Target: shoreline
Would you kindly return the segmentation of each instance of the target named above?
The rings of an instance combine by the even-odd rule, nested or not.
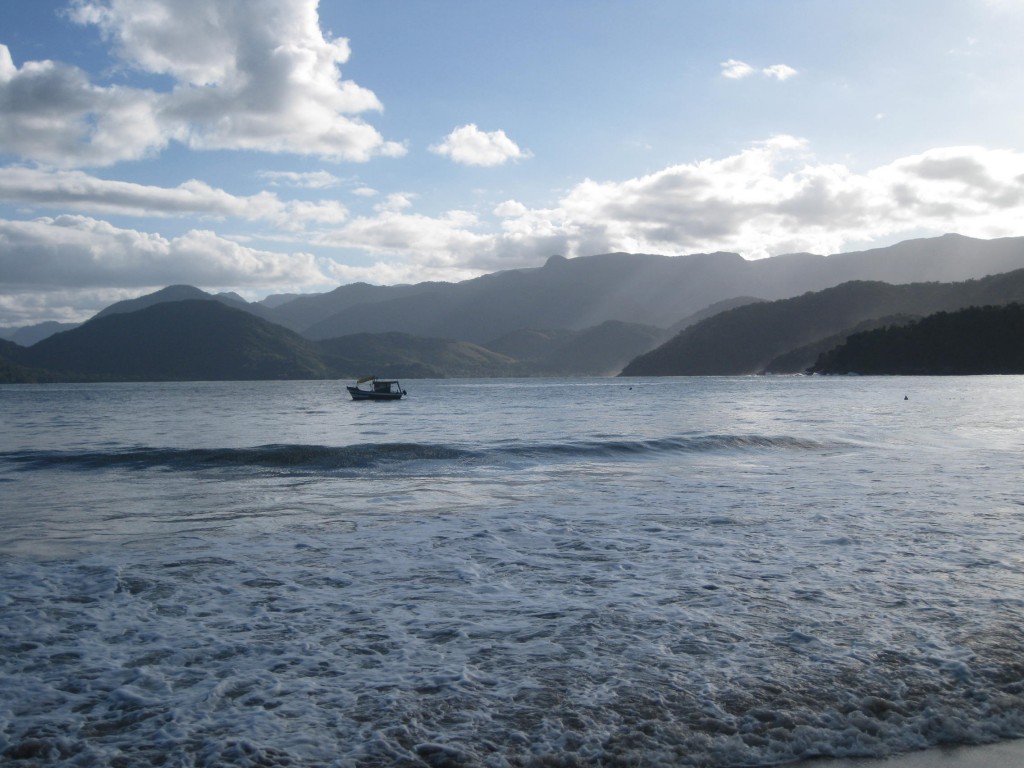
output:
[[[1024,765],[1024,737],[985,745],[968,745],[940,746],[884,758],[815,758],[790,764],[795,768],[1017,768]]]

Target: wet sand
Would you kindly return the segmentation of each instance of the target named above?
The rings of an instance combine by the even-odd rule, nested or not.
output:
[[[973,746],[939,747],[883,759],[816,759],[795,764],[794,768],[1021,768],[1024,764],[1024,738],[989,745]]]

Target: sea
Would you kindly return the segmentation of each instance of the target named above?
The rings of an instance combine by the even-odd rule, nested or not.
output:
[[[941,744],[980,744],[1024,736],[1024,377],[801,377],[403,380],[408,397],[396,402],[353,402],[337,381],[0,385],[0,764],[15,766],[282,766],[772,766],[823,757],[888,756]]]

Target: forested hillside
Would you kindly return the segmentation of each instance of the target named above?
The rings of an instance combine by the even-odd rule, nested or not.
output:
[[[871,322],[900,315],[915,317],[972,306],[1001,305],[1015,301],[1024,302],[1024,269],[1013,272],[959,283],[919,283],[904,285],[856,281],[790,299],[745,305],[716,315],[688,328],[660,347],[632,361],[623,371],[623,375],[733,375],[759,373],[769,369],[775,372],[798,372],[813,364],[824,345],[833,346]]]
[[[1005,306],[972,307],[954,312],[940,312],[904,326],[892,326],[851,335],[843,344],[820,357],[810,372],[828,374],[964,375],[969,374],[1024,374],[1024,305],[1015,303]]]

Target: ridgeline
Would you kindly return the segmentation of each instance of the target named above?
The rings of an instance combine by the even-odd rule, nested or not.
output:
[[[736,254],[720,253],[672,257],[637,254],[611,254],[570,259],[551,257],[543,267],[496,273],[458,283],[424,283],[402,286],[347,285],[325,294],[273,296],[253,304],[231,293],[212,294],[179,284],[108,307],[83,324],[70,329],[55,323],[0,329],[0,382],[294,379],[354,378],[368,373],[403,378],[639,375],[744,375],[762,373],[800,373],[820,362],[824,372],[848,364],[845,357],[823,355],[874,330],[895,345],[898,328],[939,313],[1024,302],[1024,237],[985,241],[949,235],[900,243],[886,248],[824,257],[797,253],[749,263]],[[927,359],[911,356],[911,342],[904,342],[905,366],[897,366],[899,355],[877,352],[871,372],[1004,372],[1016,369],[1012,350],[1002,345],[986,360],[950,350],[946,363],[938,345]],[[993,324],[1014,322],[1011,314],[984,316]],[[1005,338],[992,326],[985,338]]]

